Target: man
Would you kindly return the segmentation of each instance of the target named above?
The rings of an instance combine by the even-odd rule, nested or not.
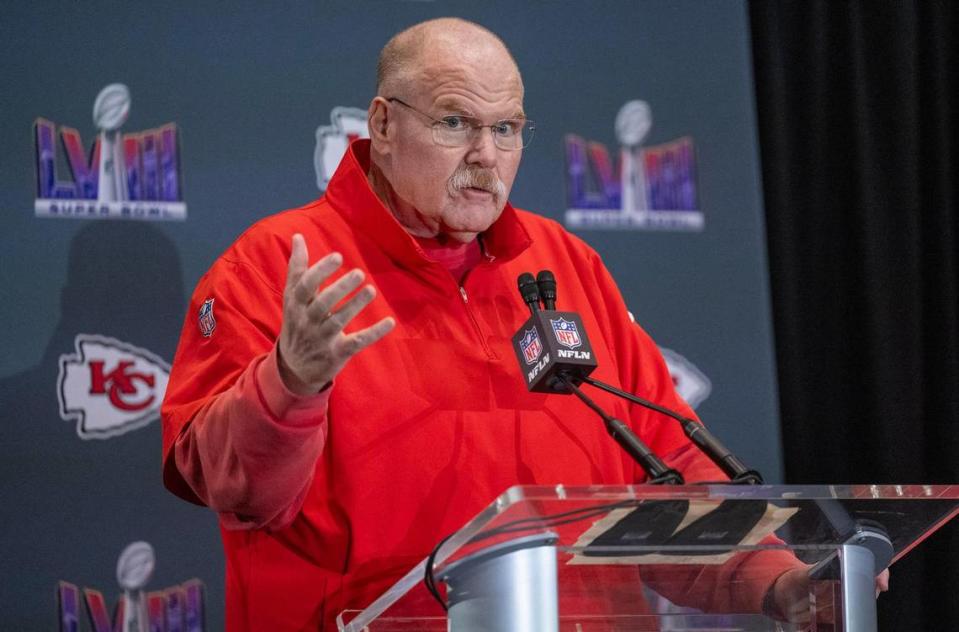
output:
[[[260,221],[225,252],[198,284],[184,327],[163,409],[166,486],[183,497],[219,512],[227,560],[228,627],[234,630],[332,629],[338,611],[363,607],[511,484],[614,484],[643,480],[644,475],[606,434],[592,413],[567,397],[527,393],[509,341],[527,309],[516,295],[515,280],[519,272],[551,268],[561,283],[562,305],[581,312],[599,363],[597,377],[690,415],[694,414],[678,396],[655,345],[630,319],[617,289],[597,254],[554,222],[513,208],[507,201],[532,124],[525,119],[522,76],[503,42],[484,28],[453,18],[421,23],[393,37],[380,55],[377,92],[368,109],[370,140],[353,143],[320,201]],[[598,393],[599,404],[621,417],[689,480],[716,480],[722,474],[693,449],[676,425]],[[756,611],[776,579],[793,564],[778,559],[741,591],[712,606]]]

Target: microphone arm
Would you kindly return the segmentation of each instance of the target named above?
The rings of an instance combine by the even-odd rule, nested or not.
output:
[[[763,478],[759,472],[747,467],[702,424],[681,415],[671,410],[588,376],[584,376],[583,381],[597,388],[664,415],[679,422],[686,436],[729,477],[734,484],[763,484]]]
[[[650,484],[670,484],[679,485],[683,484],[684,480],[679,472],[669,467],[641,440],[632,431],[625,423],[609,415],[590,398],[581,391],[565,373],[560,373],[557,377],[580,399],[603,419],[607,432],[642,468],[647,474]]]

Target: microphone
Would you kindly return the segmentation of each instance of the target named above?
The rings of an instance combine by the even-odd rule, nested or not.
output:
[[[513,345],[529,391],[536,392],[574,394],[598,412],[598,407],[588,402],[578,387],[583,382],[678,421],[686,436],[735,483],[763,484],[763,478],[759,472],[749,468],[714,436],[704,425],[663,406],[654,403],[590,377],[597,364],[580,316],[573,312],[555,311],[556,281],[551,271],[542,270],[534,281],[530,272],[519,276],[519,287],[524,300],[529,306],[531,300],[526,297],[535,294],[534,303],[541,296],[548,307],[541,311],[530,306],[531,316],[513,337]],[[636,459],[638,452],[621,443]],[[609,430],[610,422],[605,414],[601,413]]]
[[[669,467],[643,442],[632,431],[627,424],[609,415],[577,387],[597,365],[580,316],[572,312],[555,311],[556,282],[551,272],[545,270],[540,272],[535,280],[529,272],[519,275],[518,284],[521,296],[530,309],[531,315],[513,337],[513,345],[529,391],[540,392],[573,394],[601,417],[608,433],[646,472],[650,483],[683,484],[683,478],[677,471]],[[546,310],[538,310],[538,303],[541,293],[546,303]]]
[[[518,284],[521,296],[530,309],[531,316],[512,338],[512,343],[529,390],[535,392],[558,393],[571,393],[566,381],[559,378],[561,372],[573,385],[578,385],[596,368],[597,364],[580,316],[573,312],[563,312],[552,309],[539,310],[540,289],[532,274],[525,272],[518,277]],[[555,279],[549,284],[552,273],[541,271],[539,277],[546,280],[544,297],[552,305],[555,300]]]
[[[526,303],[530,310],[531,314],[535,314],[539,310],[540,296],[536,281],[530,272],[525,272],[520,274],[517,280],[518,286],[522,299]]]
[[[536,280],[543,303],[544,310],[555,310],[555,303],[557,295],[557,284],[554,276],[552,272],[548,270],[542,270],[537,275]]]

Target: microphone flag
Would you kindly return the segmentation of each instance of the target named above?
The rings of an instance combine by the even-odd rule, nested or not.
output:
[[[573,312],[563,312],[552,310],[540,310],[533,313],[512,338],[513,347],[529,391],[552,393],[568,393],[569,389],[557,376],[562,371],[577,385],[596,368],[597,362],[580,316]]]

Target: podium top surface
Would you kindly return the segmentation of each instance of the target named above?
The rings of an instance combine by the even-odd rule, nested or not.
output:
[[[571,487],[562,486],[515,486],[505,491],[477,516],[445,542],[434,559],[440,567],[499,540],[549,531],[557,535],[557,547],[573,554],[601,546],[615,552],[643,554],[645,547],[695,552],[698,546],[711,551],[718,546],[746,550],[772,547],[796,549],[808,548],[831,551],[861,530],[879,530],[891,540],[899,557],[959,511],[959,485],[770,485],[756,486],[723,484],[672,486],[646,485]],[[734,541],[738,533],[729,530],[719,543],[707,534],[696,540],[674,536],[699,518],[745,526],[759,515],[767,527],[765,535],[773,531],[783,543],[774,545],[757,543],[758,535]],[[617,541],[606,538],[598,544],[587,536],[619,522],[623,531],[622,520],[650,524],[639,517],[659,520],[664,512],[679,520],[667,538],[634,533]]]
[[[726,563],[731,556],[763,551],[779,551],[768,559],[787,557],[815,569],[826,568],[842,545],[852,543],[872,546],[881,566],[894,563],[959,512],[959,485],[704,485],[672,486],[633,485],[623,486],[515,486],[505,491],[460,530],[448,536],[433,553],[433,569],[436,576],[460,560],[529,536],[546,533],[559,551],[561,567],[585,569],[614,565],[630,565],[662,574],[662,568],[719,565]],[[424,581],[426,558],[363,611],[341,626],[345,630],[361,630]]]

